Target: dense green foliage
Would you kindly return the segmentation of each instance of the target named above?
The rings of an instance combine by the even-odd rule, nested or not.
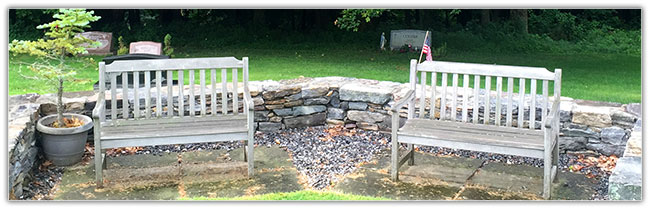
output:
[[[249,196],[245,196],[230,198],[218,198],[200,197],[182,198],[179,200],[206,200],[210,201],[219,200],[374,200],[372,201],[381,200],[388,200],[390,199],[365,196],[345,194],[333,192],[324,192],[305,190],[300,191],[292,192],[269,193],[261,195]]]
[[[166,33],[174,37],[175,48],[198,47],[221,49],[235,45],[247,45],[258,48],[274,47],[279,45],[309,48],[319,44],[335,44],[356,45],[366,47],[377,47],[380,33],[396,29],[410,28],[431,30],[434,34],[434,49],[446,41],[449,51],[465,52],[481,50],[485,52],[505,52],[530,53],[550,52],[565,53],[600,53],[641,54],[640,9],[584,9],[580,10],[536,9],[527,10],[527,33],[521,33],[513,19],[514,17],[509,10],[451,9],[420,10],[412,9],[348,9],[344,10],[326,9],[300,10],[226,10],[204,9],[97,9],[96,13],[105,18],[90,25],[96,30],[113,32],[113,37],[123,36],[125,43],[145,40],[163,42]],[[10,39],[33,39],[42,36],[42,32],[29,27],[30,23],[47,19],[46,10],[10,10]],[[114,48],[117,49],[117,40],[113,40]]]

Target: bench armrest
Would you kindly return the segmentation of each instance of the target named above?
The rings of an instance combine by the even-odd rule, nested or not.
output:
[[[244,88],[243,97],[244,101],[247,105],[248,106],[248,110],[254,110],[254,103],[250,95],[249,89],[246,87]]]
[[[556,102],[555,100],[549,114],[546,119],[545,124],[544,124],[546,128],[552,128],[553,125],[558,118],[559,116],[559,108],[560,102],[558,99]]]
[[[399,101],[395,101],[397,102],[391,107],[391,111],[393,112],[397,112],[406,104],[410,101],[414,99],[415,94],[414,90],[409,90],[406,94],[406,96]]]
[[[94,108],[92,112],[92,118],[96,120],[100,120],[100,117],[105,117],[104,114],[105,99],[103,97],[99,96],[98,95],[98,99]]]

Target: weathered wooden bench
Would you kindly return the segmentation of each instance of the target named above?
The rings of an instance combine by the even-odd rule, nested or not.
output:
[[[544,159],[543,197],[549,199],[551,192],[551,183],[555,178],[558,167],[559,106],[560,102],[561,68],[551,72],[543,68],[431,61],[418,64],[415,59],[410,62],[410,88],[405,97],[392,106],[392,143],[391,176],[394,181],[398,181],[398,170],[407,160],[409,165],[414,165],[414,144],[424,145],[539,158]],[[419,114],[415,115],[416,80],[418,71],[420,75],[420,87]],[[399,127],[399,112],[405,104],[408,108],[407,119],[402,128]],[[548,112],[549,92],[548,84],[552,81],[554,98],[552,106]],[[406,143],[408,152],[405,156],[399,156],[399,143]],[[516,80],[519,85],[518,101],[513,100],[513,89]],[[496,95],[490,95],[493,76],[496,77]],[[541,81],[542,99],[537,99],[538,81]],[[503,91],[503,82],[507,78],[507,92]],[[462,75],[463,87],[458,85],[460,75]],[[448,87],[449,73],[452,78],[452,85]],[[525,106],[530,107],[527,117],[525,113]],[[432,77],[428,86],[427,73]],[[459,91],[462,91],[462,99],[459,100]],[[473,88],[468,85],[473,78]],[[441,86],[437,87],[439,75]],[[484,90],[481,90],[481,85],[484,81]],[[541,115],[535,112],[541,108]],[[530,94],[525,93],[528,87]],[[505,92],[507,99],[502,97]],[[448,95],[451,90],[451,99]],[[426,96],[431,98],[428,102]],[[442,91],[436,92],[436,88]]]
[[[247,140],[247,146],[244,150],[244,155],[247,162],[249,177],[253,175],[253,146],[254,142],[253,105],[248,86],[248,57],[238,60],[233,57],[221,57],[217,58],[199,58],[115,61],[109,65],[99,62],[99,93],[97,102],[93,112],[94,126],[95,168],[97,187],[103,187],[102,169],[105,165],[105,149],[123,147],[195,143],[237,140]],[[238,69],[243,70],[243,91],[238,86]],[[229,92],[227,72],[231,69],[232,83]],[[189,89],[184,89],[184,75],[189,76]],[[239,92],[243,92],[243,108],[240,110]],[[199,74],[199,87],[195,83],[195,74],[197,70]],[[220,91],[217,81],[219,72],[221,77]],[[121,86],[117,85],[117,76],[121,77]],[[110,83],[110,91],[106,91],[106,82]],[[106,110],[110,111],[110,118],[106,118]],[[173,83],[174,77],[178,80],[177,85]],[[206,79],[206,71],[211,76]],[[117,106],[121,98],[121,107]],[[109,98],[111,104],[106,104]],[[162,87],[163,82],[168,85]],[[129,85],[129,77],[132,81]]]

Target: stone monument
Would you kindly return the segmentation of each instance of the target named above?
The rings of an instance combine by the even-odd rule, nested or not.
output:
[[[145,41],[142,41],[138,42],[134,42],[130,43],[129,50],[129,54],[136,54],[136,53],[140,54],[144,54],[161,55],[162,53],[162,44],[157,42]]]
[[[421,49],[423,45],[424,39],[427,31],[421,30],[391,30],[390,41],[390,46],[391,50],[395,50],[400,48],[405,45],[409,44],[415,49]],[[431,47],[431,42],[427,44]]]
[[[87,48],[88,44],[84,44],[81,46],[87,47],[86,50],[87,50],[89,55],[102,55],[111,54],[111,51],[110,51],[112,43],[112,33],[108,32],[93,31],[89,31],[87,32],[81,33],[80,35],[87,38],[100,43],[101,45],[98,47]]]

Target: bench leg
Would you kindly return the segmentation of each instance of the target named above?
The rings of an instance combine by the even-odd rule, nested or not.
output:
[[[414,165],[414,155],[415,157],[414,148],[414,144],[408,144],[408,151],[410,154],[408,162],[409,167],[410,166]]]
[[[253,139],[249,139],[251,140],[248,140],[248,146],[246,146],[248,158],[248,177],[253,177],[254,173],[253,159],[253,147],[254,147],[253,143]]]
[[[105,163],[103,158],[105,156],[102,151],[99,143],[96,143],[95,146],[95,157],[94,155],[95,161],[95,168],[96,180],[96,184],[97,188],[102,188],[103,186],[103,171],[104,165]]]
[[[552,169],[553,165],[552,160],[552,150],[548,149],[545,150],[544,162],[544,166],[543,187],[543,198],[545,199],[549,199],[551,195],[552,177]]]
[[[248,162],[247,150],[248,146],[249,145],[246,145],[243,150],[243,156],[244,162]],[[246,142],[247,144],[247,141]]]
[[[395,140],[392,141],[391,156],[391,178],[393,181],[397,181],[398,179],[398,167],[399,149],[398,145],[399,143]]]
[[[102,163],[102,167],[103,169],[107,169],[106,154],[106,149],[104,149],[103,148],[101,157]]]
[[[101,138],[100,133],[101,133],[99,120],[94,119],[96,120],[93,120],[94,130],[94,155],[95,165],[96,183],[96,187],[98,188],[102,188],[103,186],[103,172],[104,162],[105,160],[103,159],[105,155],[104,154],[101,145]]]
[[[555,146],[553,150],[553,165],[555,169],[553,172],[555,172],[556,175],[554,175],[552,181],[556,183],[558,182],[557,174],[558,176],[559,174],[559,141],[556,141]],[[559,139],[559,136],[558,138],[555,139]]]

